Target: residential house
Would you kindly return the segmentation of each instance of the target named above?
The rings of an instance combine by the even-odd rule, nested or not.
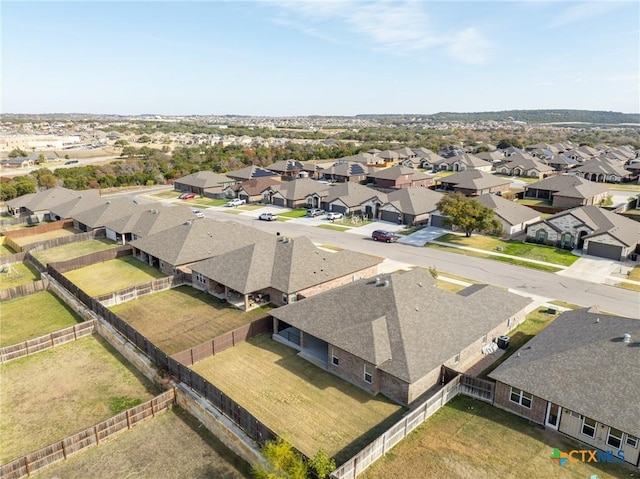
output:
[[[531,300],[488,285],[474,285],[456,294],[435,288],[435,281],[426,270],[419,268],[408,272],[360,280],[349,284],[271,311],[274,322],[274,339],[301,351],[300,355],[339,377],[373,394],[382,394],[401,404],[409,404],[439,382],[443,365],[463,372],[482,358],[482,347],[512,329],[524,320],[526,307]]]
[[[499,163],[494,166],[496,173],[513,176],[534,177],[540,179],[555,173],[555,169],[532,156],[527,154],[516,154],[505,158],[504,162]]]
[[[504,160],[505,156],[501,150],[496,150],[494,151],[480,152],[475,154],[476,157],[490,163],[495,163]]]
[[[386,189],[393,189],[415,187],[419,186],[426,187],[430,186],[432,182],[432,178],[423,173],[407,167],[398,165],[380,170],[368,175],[368,178],[373,181],[376,187]]]
[[[637,222],[613,212],[594,206],[583,206],[558,213],[541,221],[527,225],[527,240],[568,249],[581,249],[585,254],[613,259],[618,261],[627,258],[630,254],[639,252],[640,236],[640,227]]]
[[[499,150],[505,157],[510,156],[517,154],[524,154],[525,152],[524,150],[513,146],[510,146]]]
[[[245,168],[238,170],[231,171],[226,173],[227,177],[240,182],[259,178],[270,177],[276,177],[279,175],[275,172],[255,165],[252,165]]]
[[[571,174],[596,182],[618,183],[624,181],[630,181],[634,174],[624,167],[624,163],[618,160],[613,160],[602,156],[585,161],[572,170]]]
[[[376,154],[376,156],[384,161],[384,167],[386,168],[391,167],[399,163],[408,157],[403,153],[402,155],[395,151],[389,150],[385,150]]]
[[[37,217],[38,221],[42,221],[48,217],[51,209],[75,199],[82,198],[98,198],[100,193],[96,190],[86,190],[78,191],[60,187],[56,187],[34,193],[22,195],[6,202],[7,209],[9,214],[17,217],[26,216],[33,216]]]
[[[270,186],[265,192],[269,197],[269,202],[275,205],[290,208],[319,208],[323,200],[328,194],[330,186],[308,178],[299,178],[294,180]]]
[[[138,202],[125,197],[111,198],[91,208],[74,211],[71,216],[74,228],[83,232],[91,231],[103,227],[110,222],[135,213],[139,208]]]
[[[580,206],[601,204],[607,197],[608,193],[608,189],[603,186],[576,176],[566,175],[562,175],[552,176],[535,183],[529,184],[524,187],[524,198],[532,198],[546,200],[550,201],[552,206],[560,208],[572,208]]]
[[[419,167],[428,170],[438,170],[439,165],[446,159],[441,156],[435,153],[429,153],[419,157],[420,161]]]
[[[215,197],[220,197],[224,196],[223,190],[227,187],[236,183],[238,181],[225,175],[218,174],[211,171],[200,171],[175,180],[174,183],[174,189],[183,192],[190,192],[200,196]]]
[[[241,248],[250,244],[268,241],[274,236],[259,230],[230,221],[217,221],[206,218],[190,220],[180,225],[165,230],[161,232],[131,241],[130,245],[134,248],[134,254],[137,258],[168,275],[175,274],[178,270],[189,273],[191,264]]]
[[[593,309],[581,309],[566,312],[562,314],[488,376],[496,381],[494,406],[507,410],[551,430],[556,430],[585,444],[635,465],[639,466],[640,438],[640,369],[639,365],[640,337],[640,323],[637,319],[607,315]]]
[[[355,155],[340,158],[339,161],[350,162],[348,161],[361,163],[367,166],[379,168],[383,168],[386,167],[385,159],[381,158],[375,154],[370,152],[375,150],[371,150],[368,152],[361,152]]]
[[[365,183],[367,179],[367,175],[372,172],[372,168],[367,166],[362,163],[340,160],[333,165],[319,171],[319,175],[322,179],[338,183],[347,182]]]
[[[475,197],[479,202],[493,211],[495,218],[499,220],[502,226],[502,230],[503,234],[510,237],[526,230],[526,225],[540,221],[540,213],[533,209],[522,205],[497,195],[489,194],[485,194]]]
[[[458,146],[453,145],[449,145],[449,146],[442,147],[438,152],[438,154],[444,158],[447,158],[455,156],[464,154],[465,153],[464,149]]]
[[[37,161],[29,157],[17,157],[13,158],[9,158],[3,161],[2,164],[3,167],[12,168],[27,168],[35,165]]]
[[[244,200],[248,203],[258,203],[260,202],[269,203],[269,188],[273,186],[280,185],[281,181],[280,177],[276,175],[277,176],[268,176],[255,178],[250,180],[246,180],[228,187],[224,189],[225,196],[231,198],[239,198]]]
[[[439,170],[458,171],[464,171],[473,169],[486,172],[490,172],[492,169],[492,164],[473,155],[466,153],[457,155],[446,158],[437,165]]]
[[[63,203],[52,205],[49,209],[49,219],[52,221],[56,221],[73,217],[83,211],[91,209],[106,203],[109,199],[99,196],[98,190],[86,190],[83,194]]]
[[[551,167],[555,170],[559,172],[566,172],[570,170],[578,165],[577,161],[563,154],[555,154],[551,159],[546,160],[546,164]]]
[[[447,177],[436,179],[437,187],[445,191],[460,192],[468,196],[477,196],[489,193],[500,194],[509,190],[511,182],[508,179],[497,177],[491,174],[477,170],[466,170]]]
[[[304,164],[296,160],[290,159],[276,162],[266,167],[269,170],[278,174],[283,178],[294,178],[298,177],[300,173],[304,168]]]
[[[375,276],[382,259],[348,250],[329,252],[319,249],[307,237],[289,238],[270,237],[266,240],[243,246],[226,253],[192,264],[193,286],[228,301],[245,311],[269,302],[278,306],[301,300],[359,279]]]
[[[328,195],[323,200],[320,207],[326,211],[339,212],[346,216],[356,214],[360,214],[364,213],[364,204],[369,200],[382,197],[386,198],[385,194],[367,186],[352,182],[347,182],[334,185],[328,191]]]
[[[420,187],[411,187],[390,192],[386,196],[387,200],[380,205],[377,209],[377,218],[383,221],[386,221],[413,226],[428,224],[431,214],[437,210],[437,203],[441,200],[444,195],[428,188]]]

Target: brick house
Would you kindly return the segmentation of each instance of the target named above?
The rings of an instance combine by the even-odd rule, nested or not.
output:
[[[475,197],[479,202],[493,211],[495,218],[499,220],[502,226],[502,233],[507,236],[512,236],[526,230],[527,225],[534,223],[540,220],[540,213],[533,209],[519,204],[515,202],[493,194],[486,194]]]
[[[386,189],[394,189],[414,187],[429,187],[432,183],[432,179],[425,174],[416,170],[402,166],[398,165],[377,171],[368,175],[368,178],[373,181],[376,187]]]
[[[477,170],[466,170],[447,177],[440,178],[437,182],[436,188],[449,192],[459,192],[467,196],[478,196],[484,194],[491,193],[496,194],[508,191],[511,183],[508,179],[500,178],[488,173]]]
[[[275,205],[290,208],[319,208],[323,200],[328,196],[330,186],[308,178],[298,178],[293,180],[270,186],[265,192],[268,197],[268,201]]]
[[[377,218],[384,221],[409,225],[414,225],[427,224],[431,214],[437,210],[437,203],[441,200],[444,195],[428,188],[418,187],[411,187],[390,192],[386,196],[386,201],[381,203],[377,210]]]
[[[496,381],[494,405],[523,417],[552,430],[556,430],[601,451],[608,452],[635,466],[639,466],[640,438],[640,377],[639,356],[640,322],[636,319],[605,315],[596,310],[583,309],[565,312],[501,365],[488,376]]]
[[[526,307],[530,300],[487,285],[474,285],[456,294],[436,288],[430,274],[421,268],[407,272],[361,280],[271,311],[274,322],[274,339],[300,350],[300,355],[337,376],[373,394],[382,394],[401,404],[409,404],[426,391],[439,383],[442,364],[460,371],[467,370],[482,357],[482,347],[496,337],[509,331],[524,320]]]
[[[580,206],[601,204],[607,198],[608,190],[605,186],[598,184],[576,176],[564,174],[550,177],[524,187],[524,198],[539,199],[550,201],[553,206],[559,208],[572,208]]]
[[[219,197],[224,196],[223,191],[227,186],[237,183],[237,180],[231,178],[224,175],[218,174],[211,171],[200,171],[175,180],[174,183],[174,189],[183,192],[187,192],[202,196],[213,197]]]
[[[541,179],[555,173],[555,169],[536,158],[526,153],[524,154],[518,154],[506,157],[504,161],[497,164],[494,166],[496,172],[501,174],[513,176],[529,177]]]

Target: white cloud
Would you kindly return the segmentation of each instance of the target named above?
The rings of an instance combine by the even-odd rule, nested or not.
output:
[[[567,7],[546,26],[549,28],[554,28],[563,27],[596,17],[599,17],[623,6],[626,2],[614,1],[588,1],[586,2],[571,2],[561,3]]]
[[[476,64],[481,64],[486,62],[490,43],[476,28],[470,27],[456,33],[452,42],[449,46],[449,50],[452,56],[465,63]]]

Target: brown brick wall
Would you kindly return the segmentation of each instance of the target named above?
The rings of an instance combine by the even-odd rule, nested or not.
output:
[[[372,382],[371,384],[364,382],[364,367],[365,361],[343,350],[332,345],[328,345],[328,370],[332,373],[348,382],[357,386],[373,394],[380,392],[380,372],[373,366]],[[333,355],[339,358],[339,366],[335,366],[332,359]]]
[[[547,401],[539,397],[533,396],[532,405],[531,410],[511,401],[510,400],[510,386],[501,382],[497,382],[495,387],[494,404],[495,406],[509,411],[539,424],[544,424],[546,415]]]
[[[385,396],[401,404],[407,404],[411,401],[410,396],[410,390],[411,386],[407,383],[383,371],[378,371],[380,378],[380,392]]]

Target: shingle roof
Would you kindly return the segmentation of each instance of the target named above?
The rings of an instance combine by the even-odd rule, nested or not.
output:
[[[516,154],[505,158],[505,163],[499,166],[505,166],[510,169],[518,167],[524,169],[525,171],[534,169],[542,172],[546,172],[553,171],[553,168],[543,163],[539,160],[531,155],[525,154]]]
[[[457,155],[444,159],[442,163],[449,164],[449,165],[458,162],[465,164],[468,168],[478,168],[492,165],[489,162],[470,154],[465,153]]]
[[[459,188],[473,190],[478,190],[500,186],[511,183],[509,179],[501,178],[479,170],[466,170],[441,179],[441,183],[452,184]]]
[[[72,218],[74,214],[87,210],[107,202],[108,198],[100,197],[97,190],[84,190],[83,194],[67,202],[56,205],[52,205],[49,209],[50,212],[61,218]]]
[[[271,315],[316,337],[374,364],[380,369],[409,383],[416,381],[522,309],[531,301],[491,286],[486,287],[467,296],[454,294],[434,287],[434,281],[430,274],[421,268],[409,272],[387,276],[388,287],[383,279],[378,286],[374,280],[361,280],[271,311]]]
[[[244,168],[239,170],[230,171],[225,174],[230,178],[241,180],[249,180],[257,178],[270,177],[277,176],[277,173],[264,168],[253,165]]]
[[[381,179],[395,180],[399,178],[404,175],[410,175],[413,181],[421,179],[430,178],[426,175],[416,170],[399,165],[396,165],[391,167],[382,169],[375,172],[369,175],[370,178]]]
[[[386,202],[387,195],[371,188],[357,183],[349,182],[345,182],[334,185],[328,192],[328,196],[324,200],[325,202],[330,203],[338,199],[342,201],[347,207],[352,207],[360,205],[367,200],[376,196]]]
[[[301,200],[315,193],[322,197],[327,196],[330,186],[308,178],[300,178],[280,184],[271,187],[286,199],[289,200]]]
[[[525,186],[525,191],[532,189],[547,190],[560,196],[579,198],[590,198],[607,191],[609,189],[604,186],[573,175],[556,175]]]
[[[250,196],[255,196],[260,194],[264,191],[271,186],[281,184],[279,177],[260,177],[245,181],[244,181],[239,185],[237,185],[236,191],[244,190],[244,192]]]
[[[639,437],[640,434],[640,321],[636,319],[613,316],[582,309],[565,312],[519,350],[519,356],[513,355],[490,374],[491,378],[518,388],[568,409]],[[631,342],[627,344],[620,341],[625,333],[631,334]]]
[[[540,218],[540,213],[528,207],[518,204],[513,201],[508,200],[500,196],[489,194],[485,194],[477,197],[476,198],[480,203],[493,210],[495,215],[511,225],[517,225]]]
[[[361,163],[350,161],[341,161],[336,163],[332,166],[328,168],[323,169],[322,173],[326,175],[332,175],[348,177],[362,175],[366,175],[370,172],[370,168],[365,165]]]
[[[217,174],[211,171],[201,171],[180,178],[175,180],[175,183],[183,184],[199,188],[208,188],[220,186],[226,183],[232,183],[236,181],[224,175]]]
[[[623,164],[618,161],[609,159],[605,157],[599,157],[586,161],[572,170],[574,172],[603,174],[608,175],[612,174],[623,178],[630,175],[629,171],[625,170]]]
[[[172,206],[141,204],[128,214],[124,214],[120,217],[104,224],[105,228],[112,230],[120,234],[124,234],[129,233],[134,234],[138,237],[145,237],[151,235],[156,234],[184,223],[189,220],[195,220],[193,213],[189,208],[181,206]]]
[[[434,212],[437,208],[437,204],[444,196],[443,194],[424,187],[413,187],[411,188],[404,188],[387,194],[387,202],[391,204],[404,214],[417,215]]]
[[[129,198],[122,197],[120,198],[108,199],[107,201],[92,208],[76,212],[71,216],[74,220],[91,228],[103,227],[106,223],[134,213],[139,205]]]
[[[196,263],[192,267],[193,271],[199,272],[203,275],[242,293],[248,293],[269,287],[285,293],[294,293],[362,270],[379,264],[383,259],[347,250],[333,253],[318,249],[307,237],[299,237],[292,240],[284,240],[271,237],[269,240],[251,244],[225,254]]]
[[[270,165],[266,167],[269,170],[281,173],[286,172],[303,170],[304,166],[302,163],[296,160],[290,160],[285,160],[279,161]]]
[[[55,187],[34,193],[21,196],[6,202],[7,206],[14,208],[24,208],[32,212],[48,210],[52,208],[80,197],[95,197],[99,195],[99,192],[95,190],[86,190],[78,191],[60,187]]]

